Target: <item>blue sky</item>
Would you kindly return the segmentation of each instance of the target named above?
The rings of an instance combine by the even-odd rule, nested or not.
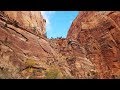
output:
[[[54,38],[61,37],[65,38],[69,29],[71,25],[73,20],[75,19],[78,14],[78,11],[42,11],[42,14],[44,18],[45,18],[47,23],[46,24],[47,37],[49,38],[53,37]]]

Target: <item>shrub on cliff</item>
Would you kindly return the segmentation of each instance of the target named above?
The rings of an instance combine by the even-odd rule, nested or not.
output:
[[[35,65],[35,60],[31,58],[27,58],[26,62],[25,63],[27,67],[31,67]]]
[[[51,68],[45,71],[45,79],[58,79],[62,77],[60,70],[54,67]]]

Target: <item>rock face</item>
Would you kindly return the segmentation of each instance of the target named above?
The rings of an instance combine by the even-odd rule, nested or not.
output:
[[[99,79],[100,78],[116,78],[120,77],[120,40],[120,22],[119,24],[120,18],[120,12],[118,11],[81,11],[83,12],[79,12],[79,14],[73,22],[69,30],[67,37],[67,39],[77,40],[80,44],[85,49],[86,53],[86,58],[90,60],[95,66],[96,71],[97,71]]]
[[[58,39],[50,40],[46,38],[45,33],[45,21],[41,15],[42,14],[38,11],[34,12],[30,11],[1,11],[0,14],[0,65],[0,78],[28,78],[52,78],[50,79],[59,78],[88,78],[87,74],[91,71],[90,70],[94,69],[94,67],[90,61],[85,57],[83,48],[81,46],[80,47],[78,42],[72,42],[65,39]]]
[[[73,41],[63,38],[56,38],[58,39],[53,39],[49,40],[49,42],[51,46],[54,50],[54,51],[58,52],[59,56],[59,60],[58,62],[62,61],[61,60],[65,61],[63,62],[67,64],[65,65],[66,64],[62,64],[62,68],[63,68],[65,72],[65,68],[67,65],[66,72],[67,72],[71,73],[68,75],[74,78],[84,78],[82,79],[87,78],[96,78],[96,74],[95,67],[90,60],[86,58],[86,54],[85,49],[75,40],[71,40]],[[93,76],[92,72],[95,73]]]
[[[119,25],[120,17],[120,13],[117,11],[90,11],[83,11],[79,13],[79,14],[73,22],[68,32],[67,38],[63,38],[49,39],[45,36],[46,32],[45,27],[46,21],[41,15],[40,11],[0,11],[0,78],[2,79],[6,78],[11,79],[15,78],[16,79],[39,79],[43,78],[54,79],[58,78],[63,79],[71,78],[75,79],[79,79],[108,78],[119,78],[120,76],[120,27],[120,23]]]
[[[1,11],[0,14],[0,66],[1,70],[5,70],[4,69],[11,72],[17,72],[15,73],[13,78],[15,78],[16,78],[16,76],[16,74],[21,73],[25,68],[29,67],[40,68],[40,67],[45,68],[48,66],[45,64],[43,64],[47,61],[47,57],[50,56],[52,57],[50,58],[54,58],[54,54],[55,54],[53,50],[50,46],[48,42],[47,43],[47,38],[45,38],[45,21],[41,15],[41,13],[36,11],[35,12],[27,11]],[[17,78],[21,78],[19,77],[17,75]],[[43,61],[44,63],[42,63]],[[6,75],[2,75],[4,76]],[[6,77],[2,77],[4,78]],[[8,77],[11,78],[12,77]]]
[[[45,27],[46,22],[44,18],[43,20],[43,18],[39,11],[28,11],[30,12],[26,11],[5,11],[4,14],[10,18],[12,18],[13,22],[16,21],[14,24],[16,23],[17,24],[20,26],[21,24],[21,27],[29,29],[36,29],[36,32],[34,32],[34,30],[32,31],[33,30],[29,31],[37,34],[41,33],[39,34],[44,34],[46,30],[45,29],[46,25]]]

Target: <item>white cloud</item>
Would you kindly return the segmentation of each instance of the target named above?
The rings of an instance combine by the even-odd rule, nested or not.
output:
[[[56,11],[41,11],[41,13],[44,19],[46,19],[46,26],[47,30],[50,30],[51,28],[51,24],[50,20],[52,16],[55,12]]]

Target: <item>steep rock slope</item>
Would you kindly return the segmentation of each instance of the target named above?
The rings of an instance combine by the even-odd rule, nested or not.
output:
[[[59,60],[58,62],[60,62],[62,60],[66,61],[63,63],[66,63],[66,65],[64,64],[62,64],[62,68],[66,68],[64,67],[67,65],[68,70],[70,74],[69,76],[73,78],[82,79],[82,78],[85,79],[90,78],[88,79],[93,78],[97,78],[97,74],[95,68],[95,67],[90,60],[86,58],[86,53],[84,48],[80,45],[78,41],[74,40],[69,40],[65,38],[56,38],[58,39],[53,39],[49,40],[49,42],[51,46],[54,50],[55,51],[57,52],[59,56]]]
[[[19,78],[17,79],[24,78],[52,78],[50,79],[59,78],[88,78],[87,74],[94,68],[90,61],[86,58],[83,52],[85,50],[81,50],[81,49],[78,43],[69,43],[68,40],[63,40],[62,38],[59,40],[49,40],[45,35],[46,31],[45,29],[45,25],[46,21],[43,18],[40,12],[41,11],[1,11],[0,14],[0,64],[0,78]],[[54,45],[58,43],[58,46]],[[77,52],[74,50],[78,49]]]
[[[119,27],[120,27],[119,21],[120,19],[120,15],[119,11],[83,11],[79,13],[79,14],[73,22],[68,33],[67,38],[63,38],[49,39],[46,36],[46,32],[45,27],[46,21],[42,16],[40,12],[41,11],[0,11],[0,78],[13,78],[18,79],[22,78],[31,79],[29,78],[38,79],[44,78],[53,79],[60,78],[64,79],[69,78],[84,78],[82,79],[89,78],[119,78],[120,76],[120,69],[119,71],[120,65],[120,31]]]
[[[68,32],[67,39],[76,40],[79,42],[82,47],[84,47],[87,55],[86,56],[95,66],[95,68],[98,73],[98,78],[119,78],[120,76],[120,21],[120,12],[118,11],[81,11],[83,12],[79,12],[79,14],[73,22]]]
[[[45,31],[46,33],[45,26],[45,21],[42,16],[40,12],[36,11],[1,11],[0,14],[0,66],[2,75],[1,73],[2,76],[3,72],[7,72],[12,73],[11,77],[8,77],[9,75],[8,76],[4,74],[1,78],[22,78],[21,74],[22,75],[26,77],[31,75],[27,71],[27,70],[29,71],[35,69],[40,69],[44,70],[48,67],[49,67],[46,63],[49,56],[53,59],[55,58],[55,53],[47,41],[47,39],[45,36]],[[18,74],[20,75],[17,75]]]

